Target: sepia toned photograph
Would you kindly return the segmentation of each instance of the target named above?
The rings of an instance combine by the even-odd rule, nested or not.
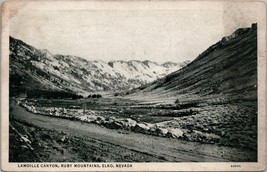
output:
[[[265,1],[187,1],[63,1],[45,1],[6,1],[2,6],[1,89],[1,132],[1,167],[10,171],[52,171],[119,171],[185,171],[206,170],[211,171],[226,170],[230,171],[263,170],[266,166],[266,7]]]

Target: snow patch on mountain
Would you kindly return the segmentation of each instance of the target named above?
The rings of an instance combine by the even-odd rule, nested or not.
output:
[[[134,88],[146,84],[173,72],[181,68],[189,63],[189,61],[182,63],[167,62],[163,64],[159,64],[148,60],[142,61],[135,60],[127,61],[111,61],[107,63],[101,60],[89,61],[76,56],[62,55],[55,55],[46,50],[39,50],[17,39],[10,37],[10,55],[11,63],[10,68],[13,75],[20,72],[30,74],[29,77],[36,78],[33,80],[45,80],[47,81],[42,83],[49,83],[46,87],[53,85],[58,88],[77,92],[103,90],[122,90]],[[16,70],[22,67],[23,70]]]

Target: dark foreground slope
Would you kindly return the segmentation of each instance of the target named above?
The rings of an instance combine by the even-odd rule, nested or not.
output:
[[[141,95],[165,95],[169,97],[177,97],[181,101],[191,101],[192,95],[196,96],[192,99],[199,99],[203,101],[204,97],[214,96],[218,97],[221,101],[256,101],[257,97],[257,27],[254,23],[251,28],[245,28],[239,29],[229,36],[222,38],[222,40],[213,45],[201,54],[192,62],[185,67],[140,89],[134,91],[134,94]]]

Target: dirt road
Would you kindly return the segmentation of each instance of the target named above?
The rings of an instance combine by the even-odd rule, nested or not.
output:
[[[11,113],[12,119],[37,126],[46,130],[50,130],[67,133],[77,138],[93,140],[95,141],[86,143],[88,148],[92,147],[96,147],[95,151],[101,151],[105,150],[105,154],[100,156],[108,156],[108,161],[136,161],[136,160],[145,162],[150,161],[156,162],[157,161],[184,162],[224,162],[233,161],[238,162],[251,161],[251,159],[256,159],[256,153],[252,151],[228,147],[209,144],[203,144],[194,142],[190,142],[169,138],[164,138],[120,130],[114,130],[91,124],[48,116],[38,115],[31,113],[20,107],[13,101],[11,104],[12,109]],[[123,159],[123,157],[117,158],[116,157],[122,156],[122,152],[127,159]],[[127,156],[134,153],[136,156]],[[64,148],[68,151],[68,146]]]

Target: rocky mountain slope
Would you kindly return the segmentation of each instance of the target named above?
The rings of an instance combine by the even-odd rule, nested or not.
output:
[[[126,98],[135,99],[140,99],[152,105],[157,104],[165,108],[168,106],[174,110],[173,114],[170,112],[164,116],[171,116],[172,118],[163,122],[157,123],[157,125],[167,128],[178,128],[184,131],[184,138],[191,141],[214,143],[230,146],[241,147],[257,151],[257,129],[258,111],[257,107],[258,103],[257,94],[257,24],[252,24],[251,28],[242,28],[237,30],[229,36],[223,38],[218,42],[210,47],[189,64],[183,68],[156,81],[127,93]]]
[[[257,97],[257,27],[254,23],[251,28],[242,28],[237,30],[231,35],[223,38],[218,42],[210,47],[189,64],[187,66],[156,81],[140,88],[133,90],[131,96],[138,96],[149,97],[151,100],[151,96],[170,97],[177,98],[181,101],[201,100],[206,99],[208,100],[217,96],[220,101],[227,100],[248,100],[255,101]]]
[[[137,87],[162,77],[181,68],[189,63],[188,61],[181,63],[177,63],[167,62],[163,64],[160,64],[146,60],[147,61],[111,61],[107,63],[102,61],[88,61],[80,57],[64,55],[55,55],[46,50],[39,50],[27,44],[20,40],[10,37],[10,85],[14,92],[17,90],[41,89],[70,91],[78,93],[84,93],[88,91],[115,90],[122,90]]]

